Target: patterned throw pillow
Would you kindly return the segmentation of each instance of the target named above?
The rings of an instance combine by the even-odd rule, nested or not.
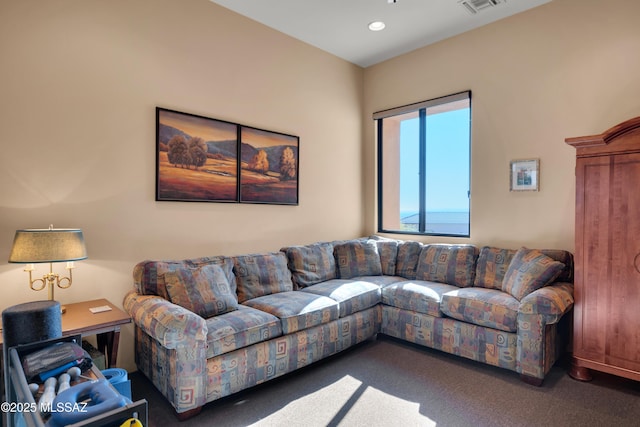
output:
[[[425,246],[420,253],[416,275],[416,279],[444,283],[460,287],[469,287],[473,285],[474,281],[478,251],[475,246],[467,245],[455,245],[439,244]]]
[[[240,303],[258,297],[271,294],[293,290],[293,284],[291,278],[291,273],[288,268],[286,255],[281,252],[276,253],[256,254],[233,257],[234,261],[234,271],[237,279],[238,299]]]
[[[288,264],[293,276],[293,280],[298,288],[303,288],[321,282],[337,278],[335,261],[333,253],[333,245],[330,243],[317,243],[305,246],[293,246],[281,249],[286,253]]]
[[[370,240],[366,241],[352,241],[334,246],[334,253],[337,263],[340,279],[346,279],[361,276],[377,276],[382,275],[382,270],[378,248],[375,241]]]
[[[238,309],[238,302],[235,294],[233,293],[223,270],[219,265],[211,264],[198,268],[183,268],[170,271],[165,273],[164,277],[169,298],[172,303],[179,305],[205,318],[211,317]]]
[[[510,294],[517,299],[520,300],[530,293],[551,283],[560,275],[565,266],[562,262],[555,261],[538,250],[532,250],[522,247],[515,254],[508,268],[503,281],[502,290]]]

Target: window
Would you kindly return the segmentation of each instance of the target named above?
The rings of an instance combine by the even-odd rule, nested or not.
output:
[[[471,91],[448,96],[375,113],[373,117],[377,125],[378,153],[378,231],[399,233],[466,237],[470,236],[470,149]]]

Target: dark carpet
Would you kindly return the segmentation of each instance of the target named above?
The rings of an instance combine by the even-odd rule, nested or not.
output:
[[[144,398],[149,402],[149,427],[178,426],[185,427],[216,426],[432,426],[563,426],[640,426],[640,383],[601,373],[594,373],[594,380],[588,383],[575,381],[568,376],[566,363],[558,363],[549,374],[541,388],[522,383],[516,373],[414,345],[380,335],[377,339],[368,341],[346,351],[293,373],[223,399],[207,404],[199,415],[184,422],[178,422],[171,406],[141,373],[130,374],[134,400]]]

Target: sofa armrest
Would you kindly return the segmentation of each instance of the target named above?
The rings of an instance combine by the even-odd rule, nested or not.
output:
[[[522,314],[543,316],[546,324],[550,324],[557,323],[563,315],[567,313],[573,306],[574,301],[573,294],[573,284],[561,282],[557,282],[551,285],[541,288],[524,297],[521,301],[518,312]]]
[[[518,336],[516,357],[517,361],[516,371],[522,375],[528,382],[540,384],[555,362],[563,352],[563,345],[559,336],[558,325],[562,317],[570,311],[573,306],[573,285],[569,283],[559,282],[539,289],[524,297],[520,304],[517,319]]]
[[[197,342],[205,343],[208,332],[205,319],[186,309],[170,302],[159,296],[147,295],[141,295],[134,291],[130,291],[124,298],[123,305],[135,324],[151,337],[158,341],[162,346],[168,349],[177,349],[184,346],[193,347]]]

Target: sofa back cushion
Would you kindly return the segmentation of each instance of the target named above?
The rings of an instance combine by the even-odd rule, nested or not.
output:
[[[422,248],[419,258],[416,275],[416,279],[444,283],[460,287],[466,287],[473,286],[475,274],[478,251],[476,247],[471,245],[456,245],[438,244],[436,245],[428,245]]]
[[[563,263],[564,267],[560,274],[556,279],[556,281],[571,283],[573,283],[574,277],[574,270],[573,255],[570,251],[555,249],[540,249],[540,252],[556,261]]]
[[[517,299],[520,300],[530,293],[554,282],[556,278],[560,275],[565,267],[563,263],[556,261],[537,250],[522,247],[515,254],[510,264],[504,277],[502,290],[510,294]]]
[[[479,287],[493,289],[502,290],[502,282],[511,261],[517,250],[509,249],[505,249],[486,246],[480,249],[476,270],[476,274],[474,282],[474,287]]]
[[[303,288],[321,282],[337,278],[336,264],[333,252],[333,244],[326,242],[302,246],[292,246],[281,249],[286,255],[288,262],[288,266],[291,271],[294,285],[298,288]]]
[[[396,267],[398,252],[399,242],[398,240],[388,239],[380,236],[372,235],[369,239],[375,240],[378,250],[383,275],[388,275],[392,276],[396,275]]]
[[[396,271],[395,275],[403,277],[412,280],[416,280],[416,270],[420,254],[423,246],[420,242],[410,241],[401,241],[398,246],[398,251],[396,263]]]
[[[337,264],[340,279],[348,279],[360,276],[377,276],[382,275],[382,268],[378,251],[378,246],[374,240],[370,240],[364,241],[360,240],[357,240],[335,245],[334,250],[334,254]]]
[[[148,260],[140,262],[135,266],[133,271],[134,285],[136,292],[142,295],[157,295],[169,300],[169,296],[166,289],[165,277],[165,273],[186,268],[196,268],[211,264],[220,266],[223,270],[232,292],[236,293],[236,278],[233,271],[234,264],[232,258],[223,256],[215,256],[181,260],[172,260],[156,261]]]
[[[233,257],[234,267],[234,271],[236,276],[238,301],[242,303],[247,300],[266,295],[293,290],[293,283],[291,277],[291,273],[288,268],[286,255],[281,252],[273,253],[255,254]]]
[[[196,268],[181,268],[165,273],[166,288],[170,301],[187,309],[206,319],[221,314],[236,310],[238,306],[237,295],[232,292],[225,274],[220,265],[209,264]]]

